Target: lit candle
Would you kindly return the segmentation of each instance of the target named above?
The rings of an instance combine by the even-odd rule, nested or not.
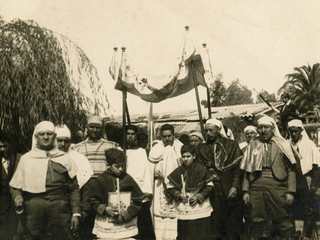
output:
[[[116,178],[117,184],[117,188],[118,202],[118,212],[120,215],[120,183],[119,178]]]

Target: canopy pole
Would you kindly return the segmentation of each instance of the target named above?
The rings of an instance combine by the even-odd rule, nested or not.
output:
[[[209,87],[206,88],[207,92],[207,100],[208,114],[208,119],[211,119],[211,114],[212,116],[211,111],[211,105],[210,96],[210,92]]]
[[[201,130],[202,135],[205,136],[204,126],[203,123],[202,118],[202,114],[199,95],[197,84],[196,81],[196,77],[195,72],[193,59],[190,64],[191,64],[192,78],[193,76],[194,87],[196,95],[197,105],[198,109],[199,119]]]
[[[124,88],[122,91],[122,114],[123,130],[123,151],[125,154],[126,156],[126,141],[127,143],[126,134],[126,130],[125,132],[126,126],[126,116],[127,110],[126,95],[126,91]],[[124,57],[126,48],[124,47],[122,47],[122,62]]]
[[[127,121],[129,125],[131,124],[129,111],[127,102],[126,98],[127,100],[127,95],[126,93],[125,102],[125,107],[126,111]]]
[[[212,114],[211,113],[211,108],[210,93],[210,86],[207,86],[207,99],[208,115],[208,119],[211,119]],[[210,74],[211,72],[212,71],[210,62],[209,53],[208,55],[210,70]],[[202,44],[203,48],[205,48],[207,51],[206,46],[207,44],[205,43]]]
[[[197,86],[195,71],[194,65],[194,61],[192,59],[190,63],[191,67],[190,70],[192,71],[192,75],[194,86],[195,91],[196,95],[197,106],[198,108],[199,119],[201,130],[202,135],[205,136],[204,128],[202,119],[202,115],[200,101],[199,94]],[[185,26],[186,33],[187,32],[189,31],[189,26]],[[184,48],[183,55],[185,50]]]
[[[149,142],[149,146],[150,150],[152,146],[152,142],[154,141],[154,128],[153,130],[154,126],[153,113],[153,104],[151,101],[150,105],[148,119],[148,130]]]
[[[123,130],[123,147],[122,147],[125,154],[126,154],[126,129],[125,131],[126,127],[126,90],[123,90],[122,92],[123,110],[122,114]]]

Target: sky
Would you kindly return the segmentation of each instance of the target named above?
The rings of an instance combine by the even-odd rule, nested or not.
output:
[[[114,82],[108,71],[112,56],[114,47],[120,48],[125,46],[127,54],[133,61],[147,71],[157,74],[167,73],[177,56],[184,37],[186,25],[190,26],[190,36],[196,46],[206,43],[210,53],[213,75],[222,73],[224,83],[228,86],[233,80],[238,79],[251,90],[266,90],[270,93],[276,93],[285,81],[285,75],[294,72],[293,68],[309,64],[312,65],[320,61],[320,0],[312,0],[187,0],[183,1],[175,0],[58,0],[51,1],[42,0],[0,0],[0,15],[8,22],[16,18],[23,20],[33,20],[41,26],[68,37],[82,49],[96,67],[108,97],[111,113],[116,116],[121,115],[122,111],[122,93],[114,89]],[[197,105],[194,90],[184,95],[154,104],[154,112],[196,109]],[[127,101],[130,114],[148,114],[149,104],[132,95],[128,95]],[[206,92],[203,87],[199,87],[200,99],[206,99]]]

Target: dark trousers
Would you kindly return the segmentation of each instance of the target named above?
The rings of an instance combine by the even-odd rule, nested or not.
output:
[[[141,208],[139,212],[137,217],[137,221],[138,231],[139,231],[138,235],[134,237],[134,238],[142,240],[154,240],[156,239],[153,226],[152,221],[150,210],[150,205],[149,207],[150,202],[149,201],[143,203]]]
[[[242,233],[243,229],[243,217],[241,201],[239,198],[235,199],[231,202],[227,201],[222,190],[220,182],[214,182],[214,187],[210,196],[210,201],[213,208],[213,211],[211,215],[211,221],[213,237],[215,238],[219,238],[228,240],[239,239]]]
[[[198,219],[190,220],[179,220],[178,218],[178,233],[177,240],[211,240],[213,239],[211,229],[210,217]]]
[[[11,240],[16,233],[17,227],[17,217],[15,211],[13,207],[9,207],[4,213],[0,214],[0,239],[3,240]]]
[[[297,189],[296,200],[292,207],[294,214],[295,218],[298,219],[303,219],[304,221],[303,229],[304,231],[304,236],[310,238],[312,234],[313,229],[314,229],[316,224],[315,221],[315,216],[312,204],[313,204],[313,197],[308,187],[306,177],[302,176],[297,176]]]
[[[90,240],[94,239],[94,234],[93,236],[92,231],[94,226],[95,218],[96,215],[94,211],[90,211],[88,216],[83,220],[85,221],[80,222],[78,233],[78,239],[83,240]]]
[[[284,239],[291,237],[294,237],[295,229],[294,220],[292,215],[290,211],[290,207],[286,203],[287,181],[279,181],[272,177],[264,177],[262,176],[255,180],[251,183],[249,193],[251,206],[250,213],[249,217],[251,222],[250,227],[250,236],[256,239],[262,237],[266,237],[266,235],[271,235],[271,222],[273,231],[278,235]]]
[[[25,240],[52,240],[63,239],[67,240],[72,239],[72,233],[70,228],[71,216],[70,209],[68,201],[64,200],[48,200],[44,198],[40,197],[34,197],[25,201],[25,209],[21,217],[21,225],[18,230],[23,232],[19,232],[19,235],[23,235]]]

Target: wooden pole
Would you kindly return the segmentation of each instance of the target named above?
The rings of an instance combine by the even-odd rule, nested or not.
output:
[[[211,108],[210,93],[210,86],[207,86],[207,99],[208,115],[208,119],[211,119],[212,114],[211,113]],[[206,43],[201,44],[203,45],[203,48],[206,48]],[[211,70],[211,63],[210,65],[210,72]],[[209,54],[208,57],[209,59]]]
[[[193,79],[194,86],[196,95],[197,104],[198,108],[199,118],[201,130],[202,135],[205,136],[204,128],[202,119],[202,115],[200,102],[198,89],[197,86],[195,70],[194,66],[194,62],[195,61],[191,60],[190,65],[191,76]],[[189,30],[189,26],[185,26],[186,33],[186,35]],[[185,51],[185,47],[184,45],[183,54],[183,59],[184,57]]]
[[[212,114],[211,113],[211,107],[210,94],[210,90],[208,86],[206,90],[207,90],[207,100],[208,114],[208,119],[211,119]]]
[[[194,85],[196,95],[197,105],[198,109],[199,119],[201,130],[202,135],[205,136],[204,126],[203,123],[202,118],[202,114],[199,95],[197,84],[196,81],[196,77],[194,65],[193,59],[190,63],[191,67],[192,74]]]
[[[126,91],[124,88],[122,91],[122,114],[123,130],[123,150],[126,156],[126,133],[125,128],[126,130],[126,111]],[[122,47],[122,62],[124,57],[126,48],[124,47]],[[120,63],[123,64],[123,63],[124,62]]]
[[[131,124],[129,112],[127,101],[126,102],[127,96],[125,99],[126,112],[127,116],[126,114],[127,118],[127,121],[129,125]]]
[[[126,154],[126,139],[127,141],[126,136],[126,90],[121,91],[123,92],[122,97],[123,97],[122,102],[123,100],[123,108],[122,106],[123,110],[122,114],[123,116],[122,115],[123,126],[123,147],[122,147],[125,154]]]

